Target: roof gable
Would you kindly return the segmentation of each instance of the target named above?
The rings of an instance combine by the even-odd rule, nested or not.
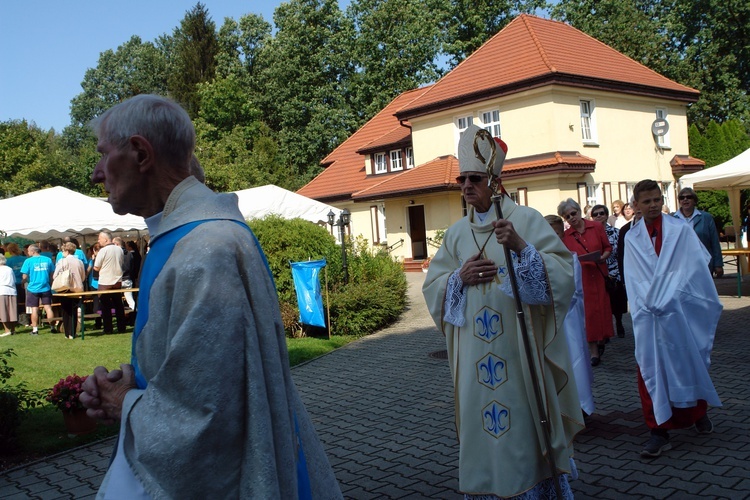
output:
[[[564,85],[612,90],[620,92],[657,96],[691,102],[697,99],[699,92],[668,79],[601,42],[563,22],[548,20],[523,13],[515,19],[435,84],[430,90],[397,113],[400,119],[421,115],[449,107],[514,93],[538,86],[558,83]]]
[[[328,166],[325,170],[297,192],[302,195],[311,198],[321,200],[332,200],[350,198],[351,194],[381,182],[385,174],[368,176],[365,170],[364,157],[357,151],[387,136],[394,138],[405,133],[400,128],[410,135],[410,130],[406,127],[400,125],[399,120],[394,116],[396,112],[426,92],[430,86],[402,93],[369,121],[329,154],[321,163]]]

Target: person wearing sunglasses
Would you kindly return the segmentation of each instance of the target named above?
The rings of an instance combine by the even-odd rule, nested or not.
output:
[[[609,218],[607,206],[603,205],[595,205],[592,209],[592,221],[601,223],[604,228],[608,239],[612,247],[612,252],[606,260],[609,278],[613,284],[609,291],[609,296],[612,313],[615,319],[615,326],[618,338],[623,338],[625,335],[625,331],[622,321],[623,314],[627,313],[627,298],[619,268],[618,261],[618,247],[619,231],[608,223]]]
[[[539,423],[535,396],[528,383],[531,376],[508,272],[512,265],[518,281],[518,290],[532,349],[542,363],[534,367],[541,380],[541,395],[547,403],[552,452],[563,492],[572,497],[567,475],[572,472],[573,437],[583,428],[583,419],[566,339],[562,326],[574,289],[572,256],[542,216],[531,208],[517,205],[499,188],[503,219],[498,219],[492,200],[493,192],[488,183],[487,167],[491,157],[491,140],[473,124],[464,131],[458,146],[459,175],[456,180],[469,207],[468,213],[446,230],[442,245],[431,261],[422,291],[432,318],[445,337],[454,388],[456,425],[459,442],[459,489],[467,498],[512,497],[523,493],[535,498],[555,489],[544,450],[546,446],[537,429]],[[496,139],[496,155],[490,169],[499,182],[507,145]],[[506,262],[504,244],[510,250],[512,262]]]
[[[557,213],[571,225],[565,232],[563,241],[568,249],[578,255],[582,268],[584,299],[586,317],[585,322],[591,365],[598,366],[605,348],[605,341],[614,335],[611,318],[612,314],[605,280],[609,278],[606,261],[613,251],[602,224],[584,219],[579,204],[571,198],[560,202]]]
[[[678,197],[679,210],[674,213],[674,216],[691,224],[702,243],[711,256],[711,260],[709,267],[712,272],[717,278],[721,278],[724,274],[722,253],[717,228],[713,217],[709,212],[698,210],[696,207],[698,199],[694,190],[686,187],[680,190]]]

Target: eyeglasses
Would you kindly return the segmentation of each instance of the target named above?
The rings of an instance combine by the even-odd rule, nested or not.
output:
[[[578,211],[574,211],[576,210],[569,212],[569,213],[564,215],[564,218],[567,220],[578,215]]]
[[[592,212],[592,217],[597,217],[604,216],[608,215],[605,213],[607,212],[601,211],[593,213]]]
[[[473,174],[466,176],[463,175],[456,177],[456,182],[461,185],[464,184],[467,178],[471,183],[476,184],[480,183],[488,177],[483,175],[477,174]]]
[[[680,195],[682,196],[678,196],[678,200],[682,201],[683,200],[690,200],[694,199],[692,195]]]

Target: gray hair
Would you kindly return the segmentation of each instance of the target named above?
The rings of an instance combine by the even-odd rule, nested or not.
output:
[[[91,121],[90,126],[98,138],[121,149],[125,146],[130,138],[135,135],[143,136],[153,147],[157,158],[178,161],[180,165],[185,165],[192,154],[195,146],[195,129],[186,111],[174,101],[161,96],[150,94],[140,94],[116,105]]]
[[[0,253],[0,266],[5,265],[6,265],[7,261],[7,260],[4,254]]]
[[[113,239],[112,234],[108,231],[102,231],[98,234],[103,235],[104,235],[107,241],[111,242]]]
[[[38,254],[40,253],[40,249],[39,248],[36,244],[32,244],[28,246],[28,252],[31,253]]]
[[[579,214],[584,215],[581,210],[580,205],[576,201],[569,197],[567,200],[561,201],[557,208],[557,212],[559,216],[563,217],[565,213],[571,209],[577,210]]]

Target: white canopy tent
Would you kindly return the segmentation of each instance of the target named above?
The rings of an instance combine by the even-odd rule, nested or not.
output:
[[[750,148],[739,155],[719,165],[691,174],[685,175],[680,178],[680,187],[691,187],[695,190],[727,190],[729,198],[730,210],[737,242],[741,246],[739,229],[742,221],[742,216],[740,204],[740,190],[745,189],[750,189]]]
[[[131,215],[120,216],[114,213],[109,203],[60,187],[55,187],[0,200],[0,229],[8,236],[19,236],[34,240],[62,238],[66,236],[79,236],[92,235],[106,229],[114,233],[136,233],[140,236],[147,233],[147,228],[142,217]],[[235,192],[239,199],[239,208],[245,219],[260,218],[270,214],[277,214],[286,219],[301,218],[317,224],[326,224],[328,212],[332,210],[338,215],[338,209],[273,185],[268,185]]]
[[[0,200],[0,231],[5,232],[7,236],[19,236],[34,240],[62,238],[66,236],[83,236],[95,234],[102,230],[106,230],[116,233],[141,233],[146,231],[146,226],[142,217],[131,215],[122,216],[114,213],[109,203],[59,186]]]
[[[332,210],[338,215],[340,209],[270,184],[234,192],[239,197],[239,208],[245,219],[262,218],[270,214],[275,214],[287,219],[300,218],[318,224],[327,223],[327,213]]]

